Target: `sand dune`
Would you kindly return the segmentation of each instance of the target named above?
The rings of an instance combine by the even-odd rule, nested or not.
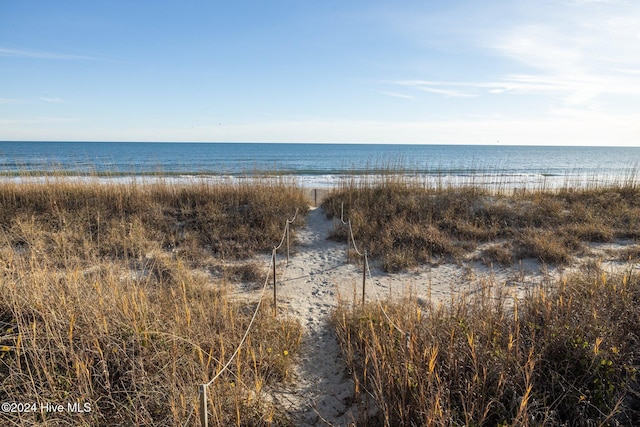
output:
[[[339,225],[339,221],[329,220],[321,208],[312,208],[307,216],[305,227],[297,231],[297,243],[292,249],[288,266],[282,254],[278,259],[278,304],[280,316],[290,316],[299,320],[305,329],[302,351],[294,381],[286,387],[273,391],[273,398],[291,413],[296,425],[348,425],[357,419],[357,406],[353,400],[353,385],[341,355],[340,347],[330,322],[331,311],[342,301],[360,303],[362,296],[362,265],[357,263],[347,263],[346,244],[328,239],[331,229]],[[483,280],[491,280],[511,286],[516,293],[521,293],[544,278],[539,264],[533,261],[508,269],[494,270],[478,262],[471,261],[460,264],[445,263],[398,274],[386,274],[372,263],[366,282],[366,301],[381,301],[409,296],[425,299],[447,301],[452,292],[471,289]],[[459,283],[464,283],[465,289],[460,287]]]

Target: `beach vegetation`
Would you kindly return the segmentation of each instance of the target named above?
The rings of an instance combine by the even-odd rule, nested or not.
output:
[[[525,189],[430,185],[398,174],[361,180],[347,180],[323,201],[327,216],[351,221],[355,240],[387,271],[394,272],[439,261],[481,260],[508,267],[525,258],[535,258],[543,263],[566,266],[587,253],[590,245],[626,241],[625,245],[615,251],[618,261],[630,261],[625,271],[606,273],[599,260],[583,260],[580,269],[556,281],[547,279],[522,291],[489,277],[470,287],[464,277],[452,285],[451,299],[445,303],[410,296],[405,299],[369,302],[343,301],[331,316],[355,389],[354,401],[358,404],[358,425],[492,426],[637,425],[640,421],[638,330],[640,279],[632,263],[638,260],[638,247],[633,242],[639,237],[640,189],[632,182],[604,187]],[[341,241],[346,237],[345,227],[337,226],[332,237]]]
[[[0,412],[1,425],[139,425],[182,426],[191,415],[193,424],[197,418],[198,387],[220,372],[247,330],[258,303],[231,296],[228,284],[239,280],[264,283],[268,270],[249,258],[269,251],[281,238],[286,219],[300,211],[293,229],[303,223],[308,203],[301,190],[287,183],[272,180],[237,184],[172,184],[158,179],[152,183],[102,183],[51,178],[44,182],[0,182],[0,402],[35,403],[37,411]],[[207,403],[210,425],[288,425],[287,415],[266,396],[265,389],[291,380],[291,371],[303,332],[298,321],[283,317],[274,318],[269,302],[259,308],[255,323],[230,367],[210,386]],[[47,404],[86,408],[90,411],[47,411]]]
[[[398,301],[372,302],[364,306],[343,303],[333,314],[333,320],[355,388],[359,412],[358,425],[387,426],[393,425],[438,426],[546,426],[637,425],[640,421],[640,385],[638,381],[640,319],[640,278],[636,273],[606,274],[602,270],[592,269],[587,273],[572,275],[551,286],[541,286],[531,290],[526,297],[518,298],[506,288],[487,281],[471,292],[455,294],[447,304],[413,299]]]
[[[255,312],[256,320],[231,365],[210,385],[207,403],[210,425],[293,425],[290,414],[274,403],[268,391],[296,380],[293,373],[303,334],[299,320],[273,315],[270,305],[232,293],[231,283],[259,290],[268,278],[268,253],[281,239],[286,219],[299,212],[291,232],[303,224],[309,201],[295,183],[277,175],[229,184],[194,183],[178,184],[156,178],[152,182],[106,183],[52,176],[43,181],[0,182],[0,401],[37,402],[38,412],[0,413],[0,422],[10,425],[147,425],[178,426],[197,417],[198,386],[216,376],[242,340]],[[445,304],[418,298],[370,302],[364,306],[342,302],[331,316],[355,392],[359,425],[523,425],[639,425],[640,401],[638,338],[640,334],[640,278],[631,268],[618,274],[605,273],[596,261],[556,283],[548,279],[522,293],[488,278],[472,289],[467,283],[453,283],[451,299]],[[329,217],[351,220],[356,242],[387,272],[398,272],[424,264],[469,259],[510,266],[527,257],[555,265],[568,265],[592,244],[624,240],[633,243],[640,237],[640,191],[632,182],[608,187],[539,189],[487,188],[477,185],[448,186],[391,174],[373,179],[348,179],[330,192],[321,204]],[[90,412],[48,412],[39,408],[68,403],[90,406]],[[619,261],[638,261],[638,244],[630,244],[616,255]],[[337,226],[331,238],[347,241],[346,227]]]
[[[613,242],[617,239],[637,239],[640,235],[640,187],[630,183],[601,187],[540,189],[486,188],[476,185],[446,186],[432,184],[400,175],[388,176],[358,180],[347,180],[330,192],[322,204],[329,218],[350,219],[355,238],[372,257],[380,262],[385,271],[394,272],[443,259],[457,261],[472,254],[480,244],[490,244],[493,248],[484,251],[484,255],[501,264],[509,264],[523,258],[535,258],[544,263],[558,265],[567,265],[591,243]],[[336,239],[345,241],[346,233],[338,227],[332,236]],[[507,246],[511,248],[510,256],[503,249]]]

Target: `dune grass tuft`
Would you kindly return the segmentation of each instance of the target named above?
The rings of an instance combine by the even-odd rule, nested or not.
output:
[[[486,255],[495,255],[498,262],[507,264],[526,257],[532,257],[546,263],[562,265],[570,263],[572,257],[590,242],[611,242],[619,238],[635,239],[640,237],[640,188],[631,184],[601,188],[538,190],[511,190],[491,191],[474,185],[452,187],[432,186],[399,175],[360,181],[348,181],[332,191],[322,203],[329,217],[340,217],[343,209],[346,218],[351,220],[356,240],[375,258],[380,260],[385,271],[394,272],[439,259],[457,259],[472,252],[481,243],[493,243],[512,248],[512,257],[507,257],[504,251],[490,250]],[[333,238],[345,239],[345,233],[339,229]]]
[[[372,303],[362,307],[340,306],[334,314],[333,319],[349,368],[353,375],[361,411],[358,425],[528,426],[551,425],[637,425],[640,420],[640,384],[638,380],[640,319],[640,277],[636,274],[609,275],[594,270],[589,274],[571,276],[554,288],[539,288],[519,302],[491,283],[484,283],[475,293],[455,295],[450,304],[438,305],[411,300],[385,304]]]

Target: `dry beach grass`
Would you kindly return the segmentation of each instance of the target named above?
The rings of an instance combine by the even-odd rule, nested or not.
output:
[[[51,178],[47,183],[0,183],[0,402],[90,402],[91,413],[1,413],[2,425],[184,425],[197,399],[197,386],[211,379],[235,350],[249,324],[268,269],[263,260],[282,237],[284,220],[299,210],[292,237],[302,236],[283,288],[283,313],[274,319],[269,304],[260,307],[257,321],[230,367],[209,389],[208,413],[210,425],[306,425],[274,399],[273,391],[284,386],[295,389],[301,372],[338,372],[332,382],[352,381],[354,393],[340,403],[345,413],[352,405],[357,425],[631,425],[637,420],[639,386],[635,377],[640,359],[638,347],[640,282],[632,263],[621,274],[605,274],[594,262],[580,274],[519,293],[490,278],[468,292],[452,292],[446,304],[418,297],[399,301],[380,299],[374,288],[364,308],[350,300],[338,305],[339,291],[331,288],[333,280],[345,282],[362,274],[356,266],[333,266],[345,258],[342,252],[331,253],[345,237],[344,228],[335,227],[331,241],[325,240],[331,224],[313,210],[313,229],[303,229],[310,199],[293,181],[272,178],[235,184],[172,184],[167,182],[112,184]],[[356,241],[372,255],[372,268],[390,272],[384,277],[393,282],[396,274],[418,266],[465,262],[474,257],[487,264],[514,265],[530,256],[544,263],[570,266],[594,244],[624,239],[627,245],[611,254],[612,260],[637,261],[640,230],[640,188],[630,184],[584,189],[561,188],[553,191],[487,190],[479,186],[433,187],[395,175],[367,181],[348,181],[322,197],[325,215],[339,217],[342,209],[352,222]],[[342,363],[316,346],[312,355],[304,347],[337,339],[342,349]],[[305,310],[291,306],[305,298]],[[331,317],[331,329],[317,316]],[[199,425],[194,416],[188,425]]]
[[[333,314],[333,321],[359,397],[359,425],[519,426],[548,425],[636,425],[640,420],[640,385],[636,379],[640,363],[640,305],[640,279],[633,262],[637,260],[637,245],[630,244],[617,255],[629,262],[620,274],[607,274],[596,262],[578,267],[578,273],[529,289],[524,296],[489,277],[465,292],[453,292],[448,303],[414,298],[399,301],[373,302],[361,307],[344,302]],[[478,187],[432,188],[396,177],[386,177],[380,181],[360,183],[348,182],[324,200],[328,216],[340,216],[343,212],[351,219],[356,240],[388,271],[397,271],[425,263],[456,262],[467,259],[480,243],[486,247],[481,256],[497,263],[510,264],[531,256],[543,263],[570,265],[587,252],[589,245],[621,239],[634,243],[640,234],[640,189],[634,185],[579,189],[561,188],[551,191],[513,191],[490,192]],[[334,238],[345,239],[345,228],[336,230]]]
[[[496,191],[473,185],[454,187],[431,186],[396,174],[371,181],[347,181],[324,200],[323,205],[329,217],[340,217],[343,211],[351,219],[355,237],[372,256],[381,260],[385,271],[393,272],[440,258],[457,259],[471,252],[481,243],[492,243],[484,256],[502,264],[510,264],[522,258],[532,257],[546,263],[566,264],[591,242],[611,242],[617,239],[637,239],[640,235],[640,187],[630,183],[604,187],[577,189],[565,187],[554,190],[523,190],[506,188]],[[334,237],[345,241],[343,230],[338,230]]]
[[[640,420],[640,386],[637,375],[640,364],[640,338],[638,298],[640,294],[640,279],[637,274],[609,277],[605,274],[586,274],[569,277],[556,289],[537,289],[523,299],[507,304],[509,297],[502,288],[487,282],[476,294],[455,296],[449,304],[420,303],[416,300],[381,304],[371,303],[363,307],[342,306],[334,314],[334,323],[361,402],[359,425],[494,426],[545,426],[636,425]],[[373,398],[374,416],[366,406],[369,395]]]
[[[284,183],[254,183],[250,185],[207,185],[175,186],[164,183],[109,185],[52,180],[48,183],[17,184],[4,182],[0,186],[0,402],[36,403],[36,413],[1,413],[2,425],[182,425],[193,407],[198,385],[216,374],[240,341],[255,308],[255,303],[234,302],[227,296],[227,285],[235,275],[263,275],[227,263],[270,248],[282,233],[282,218],[308,206],[299,189]],[[286,418],[259,393],[263,387],[286,380],[302,333],[297,322],[285,318],[274,319],[268,306],[262,308],[255,326],[230,370],[210,387],[209,414],[214,425],[267,425]],[[89,403],[91,413],[48,413],[39,407],[49,402],[66,406],[67,402]]]

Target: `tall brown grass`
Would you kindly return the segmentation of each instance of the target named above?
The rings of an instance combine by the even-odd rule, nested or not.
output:
[[[553,288],[538,288],[524,299],[513,301],[503,289],[486,282],[474,294],[458,295],[449,304],[437,305],[413,300],[384,304],[371,303],[363,307],[341,306],[334,314],[333,320],[354,381],[361,411],[358,425],[491,426],[548,426],[637,425],[640,421],[640,386],[637,375],[640,364],[640,305],[640,277],[636,274],[608,275],[594,270],[588,274],[572,276]]]
[[[637,379],[639,356],[640,279],[631,266],[626,274],[608,275],[593,264],[582,273],[534,289],[523,299],[509,293],[509,289],[487,281],[471,292],[453,295],[449,305],[413,300],[368,304],[363,307],[343,304],[333,313],[333,320],[355,387],[360,413],[357,425],[494,426],[548,426],[637,425],[640,421],[640,384]],[[399,176],[387,176],[371,181],[347,181],[323,202],[328,216],[341,216],[342,208],[352,223],[356,241],[381,262],[386,271],[396,271],[437,259],[458,259],[474,251],[479,243],[490,243],[482,254],[506,265],[520,258],[535,257],[546,263],[567,264],[591,242],[610,242],[620,238],[637,239],[640,235],[640,189],[632,183],[602,187],[491,191],[474,185],[457,187],[431,186]],[[620,255],[634,261],[637,249],[632,245]],[[337,229],[334,238],[345,239],[345,229]]]
[[[472,252],[479,243],[495,242],[494,249],[486,254],[503,264],[527,257],[534,257],[545,263],[566,264],[590,242],[610,242],[618,238],[640,238],[640,188],[630,183],[615,186],[572,189],[567,187],[551,190],[528,190],[503,188],[499,191],[491,191],[475,185],[451,187],[438,185],[433,186],[397,175],[374,180],[347,181],[330,193],[322,204],[329,217],[340,217],[343,208],[347,218],[351,219],[356,240],[375,258],[381,260],[384,270],[392,272],[439,259],[457,259]],[[343,230],[337,230],[334,237],[338,239],[346,238]],[[505,255],[505,247],[513,256]]]
[[[53,179],[46,183],[0,183],[0,402],[35,403],[38,410],[34,413],[0,413],[2,425],[182,425],[196,402],[197,386],[215,375],[234,351],[248,325],[257,304],[230,299],[225,284],[234,274],[218,277],[212,274],[231,260],[238,260],[271,248],[281,237],[285,221],[298,207],[304,214],[308,203],[300,190],[286,182],[227,185],[173,185],[162,181],[152,184],[104,184]],[[264,396],[266,387],[290,379],[291,364],[300,342],[301,328],[297,322],[284,318],[275,319],[266,303],[232,367],[209,388],[208,414],[213,425],[256,425],[287,424],[287,417]],[[73,402],[90,404],[90,413],[53,413],[39,410],[47,403],[66,405]]]

